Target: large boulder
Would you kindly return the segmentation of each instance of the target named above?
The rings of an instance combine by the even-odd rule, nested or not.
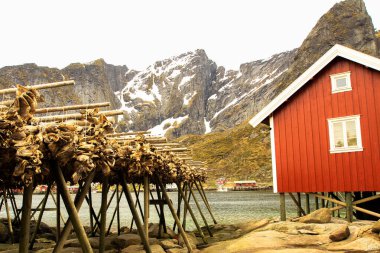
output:
[[[347,225],[343,225],[341,226],[330,234],[329,237],[332,241],[336,242],[341,241],[347,239],[350,235],[350,231],[348,226]]]
[[[145,251],[143,245],[130,245],[132,246],[128,246],[128,247],[121,250],[121,253],[145,253]],[[161,246],[156,244],[157,245],[150,245],[150,246],[152,253],[165,253],[165,251]]]
[[[168,239],[166,240],[162,240],[160,243],[161,246],[166,250],[174,248],[182,248],[182,247],[178,245],[178,240],[174,239]]]
[[[1,223],[0,224],[0,243],[3,243],[7,241],[10,235],[8,227],[5,224]]]
[[[327,208],[321,208],[307,215],[300,218],[299,221],[299,222],[306,223],[329,223],[331,220],[331,211]]]
[[[372,232],[376,233],[380,233],[380,220],[379,220],[373,224],[372,228]]]
[[[126,248],[131,245],[137,245],[141,244],[141,240],[139,235],[135,234],[123,234],[113,239],[112,244],[115,248],[120,249]]]

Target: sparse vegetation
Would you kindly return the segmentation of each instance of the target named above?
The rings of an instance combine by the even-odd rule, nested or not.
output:
[[[217,132],[204,135],[185,135],[176,140],[187,145],[193,150],[193,156],[195,160],[207,161],[209,169],[208,176],[209,176],[208,183],[211,187],[215,184],[215,180],[220,177],[226,177],[229,181],[253,179],[261,183],[271,184],[272,181],[269,127],[265,125],[261,125],[254,129],[246,122],[236,127],[222,132]]]

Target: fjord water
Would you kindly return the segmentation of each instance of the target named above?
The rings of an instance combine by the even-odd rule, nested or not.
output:
[[[214,215],[219,224],[230,224],[244,222],[255,219],[279,217],[279,195],[275,194],[271,191],[235,191],[225,192],[207,191],[206,193]],[[125,226],[130,227],[131,221],[131,214],[124,195],[123,195],[120,202],[120,214],[121,226]],[[79,216],[83,225],[89,226],[90,222],[89,207],[85,201],[80,209]],[[43,216],[43,222],[51,226],[55,226],[56,222],[56,211],[46,211]],[[92,193],[93,203],[93,207],[96,213],[99,211],[101,203],[101,193]],[[291,199],[287,198],[286,201],[288,215],[292,216],[296,216],[296,209]],[[116,206],[116,194],[111,203],[107,213],[107,224],[111,219]],[[157,224],[159,220],[154,205],[150,205],[150,221]],[[201,201],[201,197],[196,193],[197,200],[201,202],[201,206],[209,224],[212,224],[212,218],[208,215],[207,210]],[[169,208],[165,205],[166,223],[171,227],[174,221],[171,216]],[[193,199],[190,203],[199,223],[203,226],[202,220]],[[33,195],[33,202],[32,207],[36,208],[45,195],[41,194],[39,195]],[[169,195],[175,207],[177,207],[177,192],[168,192]],[[187,229],[194,229],[195,227],[188,213],[187,220]],[[61,199],[61,212],[64,219],[69,218]],[[50,195],[46,207],[49,208],[55,208],[54,202]],[[19,209],[22,205],[22,195],[16,195],[16,201]],[[2,208],[0,215],[4,218],[6,217],[5,208]],[[139,199],[143,207],[143,193],[140,192]],[[116,230],[116,216],[111,230]],[[110,192],[107,198],[111,198],[112,192]],[[156,192],[152,192],[153,196],[157,197]],[[33,217],[37,220],[38,213]],[[71,198],[74,199],[74,194]]]

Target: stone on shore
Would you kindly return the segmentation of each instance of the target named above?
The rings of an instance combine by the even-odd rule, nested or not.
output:
[[[299,222],[306,223],[327,223],[331,222],[331,211],[327,208],[321,208],[307,215],[300,218],[299,221]]]
[[[145,253],[145,251],[143,245],[130,245],[132,246],[128,246],[128,247],[121,250],[121,253]],[[161,246],[156,244],[157,245],[150,245],[150,246],[152,253],[165,253],[165,251]]]
[[[332,241],[336,242],[341,241],[347,239],[350,235],[350,231],[348,226],[346,225],[342,225],[342,226],[332,232],[329,237]]]
[[[174,248],[182,248],[182,247],[178,245],[178,240],[174,239],[165,239],[167,240],[162,240],[160,243],[161,247],[166,250]]]
[[[115,248],[119,249],[123,249],[126,248],[131,245],[136,245],[141,244],[141,240],[139,235],[135,234],[123,234],[113,239],[112,244]]]
[[[0,243],[3,243],[7,241],[10,235],[8,228],[6,225],[0,222]]]
[[[376,233],[380,233],[380,220],[379,220],[373,224],[372,228],[372,232]]]

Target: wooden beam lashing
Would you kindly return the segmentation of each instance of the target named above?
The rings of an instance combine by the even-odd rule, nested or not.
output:
[[[27,88],[31,88],[37,90],[45,89],[62,87],[65,86],[74,85],[76,81],[70,80],[66,81],[64,81],[58,82],[41,84],[33,85],[29,86],[31,85],[24,86]],[[17,89],[18,88],[9,88],[5,89],[1,89],[0,91],[0,94],[3,94],[16,93]]]
[[[79,120],[77,119],[83,120],[87,118],[86,114],[77,113],[75,114],[59,115],[47,116],[39,117],[35,117],[35,120],[38,122],[50,122],[54,121],[61,122],[69,120]],[[111,116],[122,115],[123,113],[123,111],[119,110],[113,110],[111,111],[99,111],[96,116],[100,114],[102,114],[105,116]]]
[[[108,102],[104,102],[102,103],[84,104],[74,105],[62,106],[58,107],[54,107],[40,108],[36,109],[35,114],[47,113],[54,112],[62,112],[67,111],[78,110],[85,109],[83,110],[89,109],[105,107],[110,106],[110,103]]]

